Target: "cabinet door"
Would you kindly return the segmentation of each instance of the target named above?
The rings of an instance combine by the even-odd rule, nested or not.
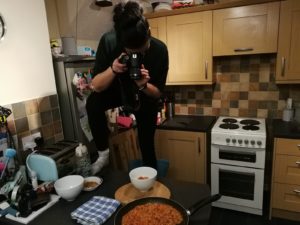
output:
[[[151,35],[156,38],[162,41],[166,44],[166,19],[165,17],[162,17],[158,18],[148,19],[148,20],[150,27]]]
[[[274,178],[275,182],[290,184],[300,185],[300,156],[298,157],[294,156],[282,155],[277,154],[276,156],[275,163],[275,173]]]
[[[206,183],[206,151],[205,134],[203,133],[180,131],[160,130],[156,130],[155,144],[158,158],[167,159],[170,164],[168,172],[168,177],[180,180],[201,183]]]
[[[275,3],[270,3],[246,6],[217,10],[213,12],[213,56],[230,55],[252,54],[265,53],[277,52],[277,41],[279,17],[279,2],[273,2]]]
[[[170,16],[167,17],[167,44],[169,52],[169,73],[167,81],[167,85],[177,85],[210,84],[213,82],[212,77],[212,13],[210,10],[205,12],[200,12],[185,14]]]
[[[280,22],[279,31],[278,53],[277,57],[276,80],[277,83],[300,83],[300,21],[300,0],[289,0],[281,2]]]
[[[274,184],[273,197],[273,205],[272,203],[273,208],[281,209],[300,213],[300,199],[299,194],[300,190],[300,186],[295,185],[291,185],[276,183]]]

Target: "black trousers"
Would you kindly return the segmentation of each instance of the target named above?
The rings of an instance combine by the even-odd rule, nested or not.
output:
[[[123,105],[121,95],[124,93],[121,93],[118,82],[114,81],[110,87],[104,91],[99,93],[95,92],[91,93],[87,100],[86,106],[88,117],[89,124],[96,146],[99,151],[103,151],[109,147],[108,142],[110,132],[107,125],[107,119],[105,113],[106,110],[113,108],[118,107]],[[142,157],[143,163],[146,166],[156,168],[156,157],[154,145],[154,137],[156,126],[157,107],[151,102],[149,105],[149,101],[143,101],[143,98],[141,96],[140,103],[140,107],[136,112],[132,112],[136,117],[138,133],[138,139]]]

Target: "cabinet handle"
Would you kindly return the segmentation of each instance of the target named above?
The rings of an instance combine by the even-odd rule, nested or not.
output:
[[[233,50],[236,52],[240,52],[253,51],[253,48],[238,48]]]
[[[284,77],[285,67],[286,60],[285,57],[282,57],[281,62],[281,76]]]
[[[201,140],[199,136],[198,138],[198,152],[200,155],[201,151]]]
[[[208,77],[208,61],[205,61],[205,79],[209,78]]]
[[[300,151],[300,144],[297,145],[297,146]]]
[[[296,164],[300,166],[300,161],[296,161]]]
[[[292,190],[297,194],[300,194],[300,190],[294,189],[296,190]]]

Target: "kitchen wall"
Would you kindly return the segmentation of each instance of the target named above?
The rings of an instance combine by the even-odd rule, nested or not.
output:
[[[14,136],[18,149],[21,150],[21,138],[37,131],[41,132],[46,142],[52,142],[63,138],[62,132],[60,115],[57,100],[56,89],[49,38],[46,13],[44,1],[38,0],[28,0],[24,1],[16,0],[0,0],[0,13],[4,17],[7,28],[7,34],[0,43],[0,105],[12,109],[12,114],[8,118],[8,126],[10,131]],[[5,132],[5,128],[0,126],[0,133]],[[0,140],[5,146],[5,137]],[[19,159],[23,155],[18,153]]]
[[[113,28],[112,15],[113,7],[100,7],[95,5],[95,0],[45,0],[49,30],[49,35],[51,39],[59,39],[62,37],[74,37],[77,41],[78,46],[82,45],[91,47],[96,51],[98,44],[99,40],[102,34]],[[120,0],[112,0],[113,4],[116,4]]]
[[[300,102],[300,84],[294,85],[276,85],[275,78],[276,54],[263,54],[259,55],[214,57],[214,72],[217,78],[216,84],[212,86],[168,86],[165,93],[175,97],[175,114],[205,115],[250,117],[271,118],[282,118],[282,114],[283,110],[286,105],[286,99],[290,97],[296,102]]]
[[[56,93],[56,91],[49,39],[48,28],[44,1],[38,0],[28,0],[24,1],[14,0],[0,0],[0,12],[5,20],[7,28],[7,33],[4,39],[0,43],[0,74],[1,78],[0,87],[0,105],[4,105],[13,103],[51,95]]]
[[[60,113],[58,101],[58,96],[56,94],[40,98],[36,98],[25,101],[22,101],[6,105],[3,106],[12,110],[12,114],[8,118],[8,127],[12,135],[16,135],[16,143],[20,151],[22,148],[22,138],[31,134],[38,132],[40,132],[45,142],[49,144],[63,139],[63,133]]]

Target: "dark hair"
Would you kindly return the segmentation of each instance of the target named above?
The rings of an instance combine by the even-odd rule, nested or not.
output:
[[[143,46],[150,37],[149,25],[147,19],[143,15],[143,10],[137,2],[129,1],[125,3],[123,2],[116,5],[114,9],[114,17],[113,15],[114,26],[117,36],[118,42],[119,40],[124,47],[135,49],[133,48],[139,48]]]

